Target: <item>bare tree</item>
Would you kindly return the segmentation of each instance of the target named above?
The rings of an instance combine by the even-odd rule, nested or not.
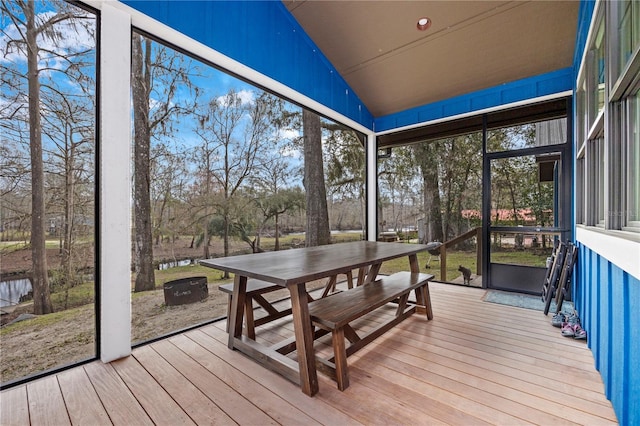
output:
[[[59,235],[60,239],[61,269],[58,282],[68,294],[69,289],[80,282],[76,272],[84,265],[76,264],[79,257],[76,252],[76,234],[81,221],[84,229],[87,221],[93,219],[94,193],[90,186],[94,183],[95,168],[93,166],[95,115],[94,96],[79,96],[61,95],[55,91],[43,101],[43,108],[48,111],[43,117],[42,130],[53,143],[51,150],[46,150],[49,178],[47,183],[50,203],[58,209],[61,219]],[[79,84],[86,83],[95,88],[93,79],[87,79]],[[90,92],[89,87],[83,92]]]
[[[399,227],[405,219],[403,215],[405,203],[409,200],[416,194],[421,194],[420,185],[416,185],[415,171],[417,166],[414,160],[413,149],[405,147],[397,147],[392,150],[391,156],[380,159],[378,165],[378,188],[380,200],[388,201],[388,208],[386,209],[381,205],[378,220],[382,223],[389,225],[393,225],[393,229],[397,231]],[[384,211],[391,209],[390,213]]]
[[[151,148],[151,189],[153,234],[156,246],[161,245],[165,236],[170,237],[172,249],[175,238],[179,235],[180,220],[176,221],[176,209],[178,209],[189,179],[185,152],[179,147],[166,142],[161,142]]]
[[[260,249],[260,234],[269,221],[273,219],[275,243],[274,250],[278,251],[280,247],[280,217],[286,213],[290,213],[304,209],[304,192],[298,187],[292,187],[291,183],[297,169],[292,164],[288,153],[293,141],[282,136],[292,122],[290,113],[286,108],[283,100],[272,97],[271,107],[269,113],[273,136],[269,148],[263,155],[263,159],[257,167],[250,180],[250,187],[248,191],[252,196],[253,201],[259,212],[258,226],[256,230],[256,247]]]
[[[234,218],[234,199],[261,161],[260,154],[269,141],[270,113],[274,97],[262,91],[255,99],[252,94],[240,93],[232,88],[226,95],[211,100],[200,113],[200,122],[196,131],[202,141],[199,149],[201,153],[201,165],[199,173],[205,180],[204,185],[205,193],[211,197],[211,203],[215,208],[215,214],[223,220],[219,229],[222,235],[224,256],[229,256],[230,233]],[[209,222],[210,211],[205,208],[205,222]],[[205,232],[211,228],[204,226]],[[213,197],[215,191],[218,195]],[[203,242],[207,243],[208,237]]]

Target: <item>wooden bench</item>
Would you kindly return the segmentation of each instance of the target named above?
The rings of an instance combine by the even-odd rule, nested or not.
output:
[[[280,310],[277,309],[261,295],[286,288],[269,282],[256,279],[247,279],[245,306],[245,332],[248,338],[255,340],[255,328],[259,326],[291,314],[292,312],[291,308]],[[230,283],[218,286],[218,289],[228,294],[228,299],[227,320],[230,316],[234,283]],[[325,297],[331,292],[336,290],[337,274],[329,278],[321,297]],[[266,311],[267,315],[258,319],[254,319],[253,300]],[[353,282],[352,271],[343,274],[347,276],[347,285],[350,290],[353,286]],[[227,321],[227,333],[229,330],[229,324]],[[314,300],[309,296],[309,301]]]
[[[316,359],[318,368],[328,373],[335,379],[340,390],[346,389],[349,385],[347,357],[354,353],[414,313],[419,306],[429,319],[433,318],[428,287],[428,281],[432,279],[433,275],[420,273],[400,272],[377,280],[371,283],[329,296],[315,301],[309,305],[310,314],[313,325],[323,330],[331,332],[334,357],[327,359]],[[397,301],[398,305],[396,310],[395,317],[360,338],[356,332],[350,325],[351,322],[393,301]],[[417,304],[408,303],[408,298],[411,291],[415,291]],[[349,341],[350,345],[346,347],[345,338]]]
[[[284,287],[268,282],[255,279],[249,279],[246,286],[245,313],[245,331],[247,336],[255,341],[255,327],[259,326],[291,314],[291,308],[279,311],[261,295],[263,294],[284,289]],[[230,315],[234,283],[220,285],[219,289],[229,295],[228,302],[227,318],[228,320]],[[253,313],[253,303],[254,299],[267,313],[267,316],[254,320]],[[229,322],[227,321],[227,333],[229,330]]]

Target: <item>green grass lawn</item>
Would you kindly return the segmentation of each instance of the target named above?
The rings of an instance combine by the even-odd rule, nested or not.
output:
[[[545,267],[547,254],[535,253],[528,251],[497,251],[491,253],[491,259],[493,263],[499,263],[532,266]],[[461,265],[472,270],[472,274],[476,273],[477,259],[475,251],[448,251],[446,261],[447,265],[446,280],[450,281],[462,275],[457,269]],[[430,273],[434,275],[434,280],[441,280],[440,267],[440,262],[437,256],[432,256],[429,269],[425,267],[429,257],[429,253],[424,252],[418,254],[418,259],[420,270]],[[409,269],[409,264],[407,258],[399,258],[383,263],[380,273],[387,274]]]

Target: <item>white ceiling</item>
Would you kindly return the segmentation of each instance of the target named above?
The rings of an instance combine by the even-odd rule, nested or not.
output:
[[[381,116],[505,83],[572,66],[579,1],[351,1],[283,0],[284,4],[364,103],[374,116]],[[417,30],[416,23],[424,15],[432,20],[431,28],[423,32]]]

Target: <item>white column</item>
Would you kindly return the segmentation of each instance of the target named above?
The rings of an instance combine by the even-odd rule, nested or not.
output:
[[[369,241],[376,241],[378,232],[377,227],[377,145],[376,136],[370,133],[367,137],[367,212],[368,221],[367,225]]]
[[[100,162],[99,166],[100,186],[100,333],[100,360],[107,362],[129,355],[131,351],[131,230],[131,174],[130,170],[131,156],[130,66],[131,20],[128,14],[105,2],[101,6],[100,94]]]

